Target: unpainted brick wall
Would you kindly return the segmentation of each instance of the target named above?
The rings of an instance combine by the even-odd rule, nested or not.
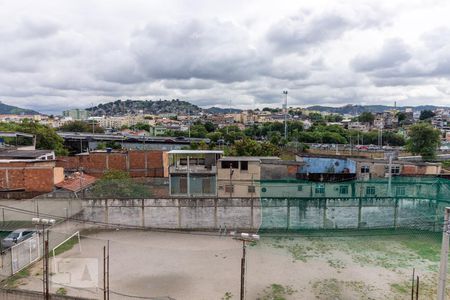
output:
[[[163,177],[164,175],[163,151],[153,150],[148,151],[139,151],[117,152],[110,153],[102,152],[95,152],[88,155],[83,155],[72,157],[57,157],[57,166],[63,167],[67,170],[77,170],[81,167],[86,173],[97,177],[101,177],[105,171],[113,169],[128,172],[133,177]]]

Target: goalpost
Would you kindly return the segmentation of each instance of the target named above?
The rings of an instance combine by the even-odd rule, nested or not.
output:
[[[56,270],[56,269],[55,250],[59,247],[61,246],[76,236],[77,236],[78,242],[79,252],[82,252],[81,243],[80,234],[78,230],[77,232],[76,232],[54,247],[53,247],[52,251],[53,257],[53,262],[54,270]]]

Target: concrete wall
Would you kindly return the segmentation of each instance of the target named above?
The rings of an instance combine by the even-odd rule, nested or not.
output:
[[[211,198],[192,199],[188,198],[180,198],[176,199],[164,198],[154,199],[139,199],[119,200],[115,199],[99,200],[83,200],[84,213],[83,217],[92,221],[143,227],[175,229],[210,230],[216,230],[220,228],[237,229],[235,228],[257,229],[261,221],[259,205],[259,199],[243,199],[235,198],[231,199]]]
[[[31,221],[31,218],[35,217],[52,218],[65,218],[68,216],[74,215],[80,212],[82,208],[82,204],[81,200],[68,198],[64,199],[37,199],[17,200],[0,200],[0,229],[2,224],[9,221]],[[27,213],[31,211],[35,214]]]
[[[285,198],[264,198],[260,199],[226,198],[194,199],[175,199],[97,200],[87,200],[83,201],[84,213],[83,218],[98,222],[143,227],[172,229],[215,230],[225,227],[229,229],[262,230],[338,229],[410,228],[428,230],[440,230],[443,209],[445,204],[423,199],[368,198],[364,199],[355,197],[350,199],[326,198],[293,199]]]
[[[383,198],[361,199],[314,199],[304,200],[294,199],[268,198],[262,200],[262,219],[261,230],[295,230],[318,229],[368,229],[391,228],[402,228],[435,231],[441,230],[441,225],[445,203],[438,203],[420,199],[403,199]]]

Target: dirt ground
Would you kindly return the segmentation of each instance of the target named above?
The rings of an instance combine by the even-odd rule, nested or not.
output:
[[[426,235],[411,236],[305,237],[298,236],[280,237],[267,237],[263,235],[261,241],[247,247],[246,299],[325,299],[410,299],[412,267],[420,278],[421,285],[420,294],[422,299],[435,298],[440,245],[438,237]],[[60,261],[52,261],[52,291],[97,299],[103,297],[103,247],[109,239],[110,257],[110,299],[133,299],[169,296],[174,299],[239,299],[240,273],[240,261],[242,254],[242,244],[229,237],[210,236],[202,234],[149,232],[143,231],[117,230],[85,234],[81,241],[81,252],[78,245],[56,256]],[[29,276],[18,280],[14,284],[20,288],[42,290],[42,269],[39,261],[29,272]]]

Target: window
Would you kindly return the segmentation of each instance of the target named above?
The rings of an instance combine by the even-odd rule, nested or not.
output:
[[[367,187],[366,188],[366,195],[375,195],[375,191],[376,191],[374,186],[369,186]]]
[[[361,166],[361,173],[370,173],[370,169],[369,166]]]
[[[248,170],[248,161],[241,161],[240,164],[240,169],[246,171]]]
[[[315,188],[315,193],[318,194],[323,194],[325,193],[325,189],[324,185],[320,184],[319,186],[318,184]]]
[[[302,185],[298,185],[297,190],[298,191],[303,191],[303,186]]]
[[[396,195],[399,196],[405,196],[406,194],[406,190],[404,186],[397,186],[396,189]]]
[[[225,188],[225,192],[228,193],[233,193],[234,191],[234,186],[232,185],[226,185]]]
[[[400,166],[392,166],[391,169],[391,174],[400,174]]]
[[[267,188],[265,187],[264,187],[260,190],[264,193],[267,192]]]
[[[237,161],[222,161],[221,164],[221,168],[224,169],[231,169],[229,168],[238,169],[239,167],[239,162]]]
[[[248,193],[255,193],[255,190],[256,192],[255,186],[248,186]]]
[[[348,193],[348,186],[340,186],[339,189],[339,193],[342,195],[347,195]]]

